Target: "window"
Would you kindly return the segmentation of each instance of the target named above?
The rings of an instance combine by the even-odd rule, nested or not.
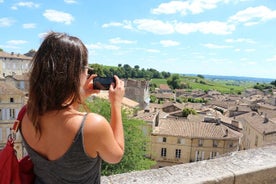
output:
[[[8,137],[11,133],[11,128],[7,127],[6,130],[6,140]]]
[[[230,142],[229,144],[229,148],[232,148],[233,146],[233,142]]]
[[[14,98],[10,98],[10,103],[13,103],[14,102]]]
[[[256,134],[255,141],[255,146],[258,146],[258,136]]]
[[[175,152],[175,158],[179,158],[177,159],[181,158],[181,149],[176,149]]]
[[[162,157],[166,157],[166,148],[161,148],[161,155]]]
[[[167,141],[166,137],[163,137],[163,142],[166,142]]]
[[[213,158],[219,155],[219,152],[210,152],[210,158]]]
[[[201,147],[203,146],[203,141],[204,140],[200,139],[198,141],[198,146]]]
[[[2,128],[0,128],[0,141],[4,140],[3,139],[2,134]]]
[[[218,147],[218,141],[217,140],[213,140],[213,147]]]
[[[10,109],[10,118],[15,119],[15,109]]]
[[[204,151],[196,151],[195,156],[195,161],[199,161],[204,160]]]

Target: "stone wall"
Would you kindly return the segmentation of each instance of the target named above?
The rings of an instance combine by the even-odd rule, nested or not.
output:
[[[159,169],[155,169],[142,171],[138,171],[110,176],[102,176],[102,184],[203,184],[201,183],[208,184],[276,184],[276,145],[269,146],[255,149],[241,151],[237,152],[233,152],[223,157],[209,160],[185,164],[177,165],[169,167],[164,167]]]

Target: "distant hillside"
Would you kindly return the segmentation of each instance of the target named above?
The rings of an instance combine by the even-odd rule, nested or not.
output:
[[[227,76],[211,75],[203,75],[205,79],[214,80],[224,80],[228,81],[229,80],[240,81],[260,83],[269,83],[275,80],[276,79],[264,78],[247,77],[237,76]],[[183,75],[190,76],[197,76],[197,74],[185,74]]]
[[[228,79],[228,80],[217,79],[213,79],[201,78],[194,75],[190,76],[185,75],[181,77],[181,82],[186,89],[200,89],[205,91],[212,90],[216,90],[222,93],[237,94],[242,92],[246,89],[251,88],[257,83],[250,81],[243,81],[233,80]],[[167,80],[165,79],[152,79],[150,84],[155,84],[158,88],[160,84],[167,84]]]

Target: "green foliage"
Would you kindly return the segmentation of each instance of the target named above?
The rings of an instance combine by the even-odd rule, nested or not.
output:
[[[195,89],[202,90],[206,92],[210,90],[215,90],[220,92],[224,94],[226,93],[231,94],[240,94],[246,89],[251,88],[254,86],[254,82],[234,81],[216,80],[212,80],[202,79],[197,77],[191,76],[180,76],[181,83],[180,85],[180,89],[184,89],[195,90]],[[150,83],[158,84],[156,85],[158,86],[161,84],[167,84],[167,80],[165,79],[152,79]]]
[[[179,89],[181,85],[181,81],[180,76],[179,74],[175,74],[171,75],[167,81],[167,84],[173,89]]]
[[[276,80],[275,80],[270,83],[270,84],[276,87]]]
[[[4,49],[0,48],[0,52],[4,51],[2,50]]]
[[[144,135],[142,131],[142,126],[146,123],[142,121],[134,119],[129,119],[125,111],[122,112],[124,130],[125,142],[125,153],[123,158],[120,163],[116,164],[109,164],[103,161],[102,166],[102,175],[112,175],[122,173],[139,170],[143,170],[150,169],[155,163],[155,162],[145,157],[147,144],[149,142],[148,138]],[[92,112],[100,114],[105,117],[109,122],[110,118],[110,105],[107,100],[99,99],[95,98],[91,103],[88,103],[88,107]]]
[[[150,95],[150,103],[155,103],[157,99],[155,95]]]
[[[155,69],[152,68],[148,69],[143,69],[145,68],[140,69],[139,65],[135,65],[134,68],[127,64],[121,65],[123,64],[118,64],[118,67],[107,66],[98,64],[91,64],[90,67],[94,68],[94,72],[99,76],[103,76],[103,77],[107,76],[111,76],[116,75],[121,78],[142,78],[148,80],[152,79],[153,78],[166,78],[170,76],[170,73],[164,71],[160,72]]]
[[[185,117],[189,117],[187,116],[191,114],[196,115],[197,113],[194,109],[188,108],[184,108],[182,112],[182,115]]]
[[[260,84],[258,83],[255,85],[254,86],[255,89],[259,89],[259,90],[263,91],[267,89],[271,89],[273,87],[269,84],[264,83]]]
[[[199,74],[196,76],[202,79],[204,79],[204,76],[200,74]]]

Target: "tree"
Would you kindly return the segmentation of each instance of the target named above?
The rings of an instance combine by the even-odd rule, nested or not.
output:
[[[143,126],[145,122],[127,117],[127,115],[125,111],[122,112],[124,129],[125,143],[125,153],[120,163],[116,164],[109,164],[105,162],[102,163],[102,175],[111,175],[128,172],[138,170],[143,170],[150,169],[155,163],[155,162],[145,157],[146,153],[145,149],[147,146],[146,144],[149,142],[147,137],[143,134],[142,130],[142,126]],[[88,103],[88,107],[92,112],[100,114],[110,121],[110,103],[106,100],[96,98],[90,103]]]
[[[0,52],[3,52],[3,50],[4,49],[0,48]]]
[[[179,74],[173,74],[173,76],[172,74],[168,80],[167,79],[167,83],[171,88],[175,89],[179,89],[181,85],[181,81],[180,76]]]
[[[270,84],[275,86],[276,88],[276,80],[275,80],[270,83]]]
[[[196,76],[202,79],[204,79],[204,76],[200,74],[199,74]]]
[[[103,69],[103,65],[97,64],[93,64],[89,66],[94,69],[94,73],[101,77],[105,77],[105,75]]]
[[[189,108],[184,108],[182,112],[182,114],[184,117],[188,117],[188,115],[193,114],[194,115],[198,113],[193,109]]]

